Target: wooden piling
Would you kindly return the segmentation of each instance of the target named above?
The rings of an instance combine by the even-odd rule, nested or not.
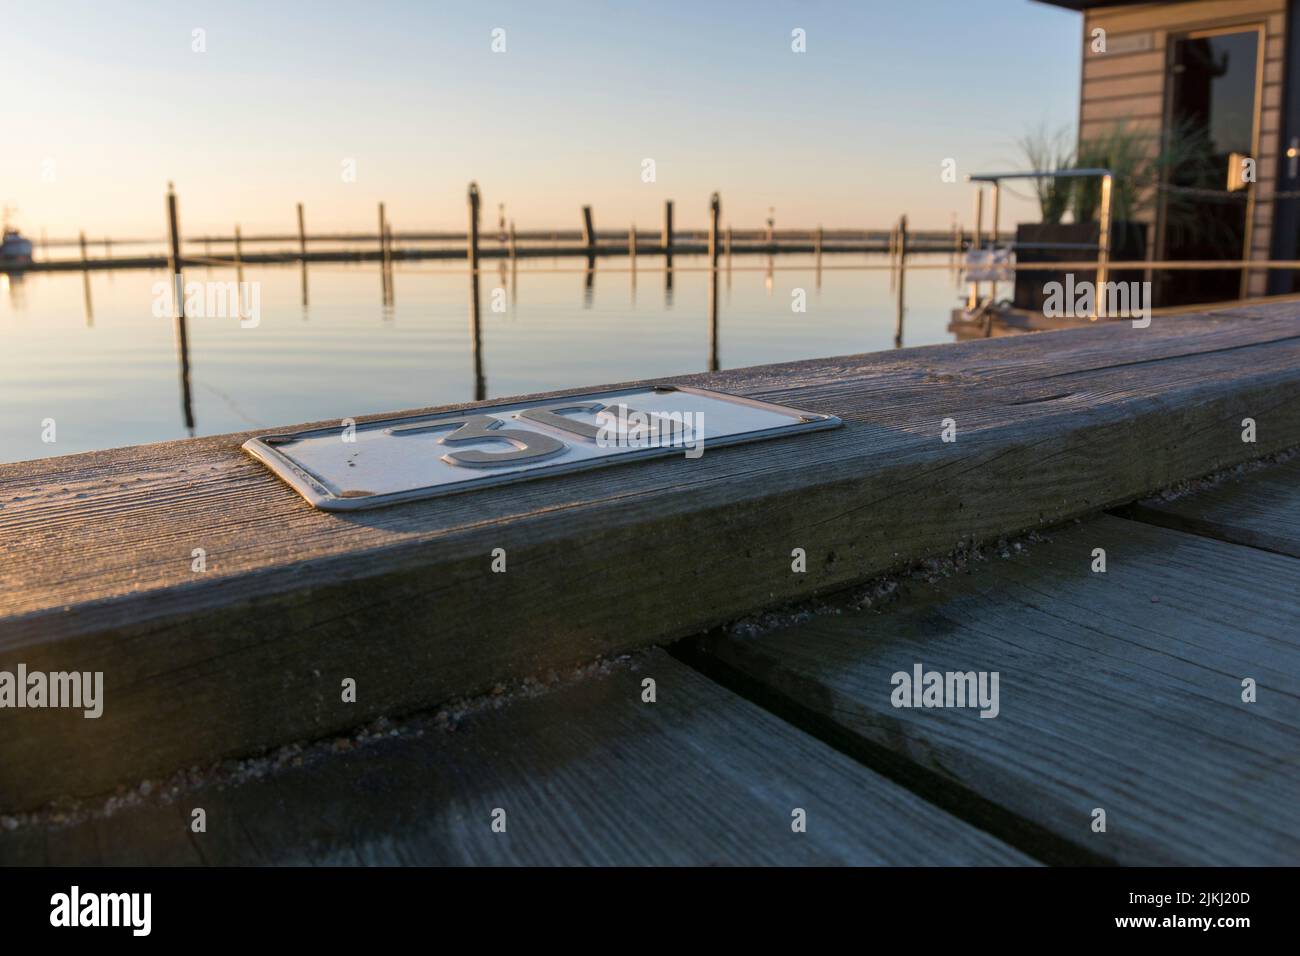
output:
[[[715,270],[719,253],[719,240],[720,200],[719,192],[714,191],[711,196],[709,209],[710,217],[708,247],[710,263]]]
[[[822,280],[822,257],[823,235],[823,227],[819,225],[816,230],[814,237],[814,246],[816,277],[816,286],[820,291]]]
[[[631,269],[635,272],[637,252],[637,231],[634,223],[629,227],[628,240],[628,253]]]
[[[897,247],[898,257],[896,289],[896,317],[894,339],[895,348],[902,348],[905,305],[904,300],[906,259],[908,240],[907,215],[901,215],[897,227],[898,243]]]
[[[174,286],[174,294],[176,317],[184,319],[184,305],[183,286],[181,274],[183,264],[178,223],[177,201],[172,182],[169,182],[166,200],[168,219],[170,252],[169,261],[169,269]]]
[[[665,306],[670,308],[673,297],[673,270],[672,266],[673,256],[673,200],[665,200],[664,209],[664,220],[661,235],[661,243],[665,258]]]
[[[385,277],[385,285],[387,296],[386,304],[391,307],[394,303],[395,298],[394,293],[393,270],[392,262],[393,258],[393,235],[391,223],[386,221],[384,231],[384,250],[383,265]]]
[[[390,264],[390,256],[389,231],[386,218],[385,205],[381,200],[378,204],[378,235],[380,248],[381,280],[381,296],[383,305],[390,305],[392,298]]]
[[[587,248],[589,253],[594,251],[596,244],[596,240],[593,222],[592,209],[590,205],[582,205],[583,229],[583,234],[584,244]]]
[[[242,262],[242,239],[240,226],[237,223],[234,228],[234,264],[236,268],[237,276],[237,282],[242,283],[243,279]]]
[[[88,268],[87,242],[84,230],[80,232],[79,238],[81,261],[83,271]]]
[[[517,259],[517,240],[515,223],[512,219],[509,224],[508,242],[509,256],[512,261]]]
[[[468,225],[467,232],[467,257],[469,268],[475,272],[479,269],[479,207],[480,199],[479,192],[476,182],[471,182],[468,187],[467,202]],[[477,299],[477,287],[474,291],[474,298]]]
[[[298,228],[300,247],[300,258],[304,263],[306,260],[306,239],[304,213],[304,208],[302,203],[297,203],[297,214]]]
[[[173,281],[175,326],[180,373],[180,379],[183,415],[187,429],[193,434],[194,424],[192,404],[187,325],[185,313],[184,286],[182,273],[183,263],[178,218],[177,200],[172,182],[168,182],[166,203],[168,216],[170,254],[169,265]]]

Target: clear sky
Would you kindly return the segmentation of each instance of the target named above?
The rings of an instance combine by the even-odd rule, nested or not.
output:
[[[973,196],[967,183],[942,183],[941,162],[955,158],[959,174],[1023,165],[1015,141],[1036,124],[1072,128],[1076,123],[1081,35],[1080,15],[1025,0],[860,0],[837,2],[382,2],[87,2],[11,0],[5,7],[0,57],[6,84],[0,202],[18,207],[17,221],[29,235],[161,236],[165,182],[176,180],[184,232],[291,230],[297,201],[305,202],[309,230],[372,227],[377,200],[386,200],[395,229],[464,227],[466,182],[479,181],[489,222],[501,201],[520,228],[579,225],[579,206],[592,203],[598,228],[658,227],[663,199],[675,198],[681,226],[704,225],[709,192],[721,191],[725,222],[757,227],[774,205],[778,226],[881,227],[906,211],[914,228],[947,228],[953,211],[969,223]],[[792,29],[806,31],[806,53],[792,53]],[[654,159],[656,182],[642,182],[644,159]],[[504,29],[505,53],[491,50],[496,28]],[[205,52],[194,52],[194,30],[204,30]],[[346,160],[355,160],[356,181],[343,181]]]

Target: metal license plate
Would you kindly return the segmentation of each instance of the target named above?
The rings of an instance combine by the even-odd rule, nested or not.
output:
[[[319,509],[333,511],[358,510],[667,455],[697,458],[709,448],[835,427],[842,422],[835,416],[797,410],[770,403],[684,386],[655,386],[588,393],[548,400],[506,404],[264,436],[247,441],[243,447]]]

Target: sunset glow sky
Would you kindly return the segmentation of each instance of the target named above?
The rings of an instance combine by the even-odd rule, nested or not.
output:
[[[0,203],[18,207],[16,221],[29,235],[162,236],[164,186],[175,179],[185,232],[292,230],[295,202],[305,202],[309,230],[371,228],[377,200],[387,200],[395,229],[463,227],[465,183],[478,180],[489,221],[501,201],[520,228],[578,227],[580,204],[591,203],[600,228],[658,227],[662,200],[675,198],[682,227],[703,225],[710,191],[721,190],[725,222],[757,227],[774,205],[778,226],[882,227],[906,211],[915,227],[947,228],[953,211],[969,223],[972,188],[939,180],[943,158],[956,158],[959,173],[1024,166],[1015,143],[1031,126],[1074,127],[1082,31],[1078,15],[1023,0],[871,0],[853,3],[271,3],[263,2],[95,4],[51,1],[6,4],[3,50],[7,97],[0,165]],[[794,28],[806,30],[807,53],[790,51]],[[506,53],[491,52],[492,29],[505,29]],[[655,159],[657,182],[641,182],[642,160]],[[343,182],[342,163],[356,160],[357,182]],[[205,30],[206,52],[192,51],[194,29]],[[1019,214],[1012,199],[1004,223]]]

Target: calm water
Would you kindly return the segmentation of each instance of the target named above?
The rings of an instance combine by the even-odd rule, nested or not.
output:
[[[297,265],[246,267],[244,281],[260,283],[260,325],[243,329],[236,318],[192,318],[189,327],[194,434],[203,435],[473,400],[475,368],[470,331],[468,274],[458,262],[428,262],[395,267],[393,306],[383,306],[378,265],[313,265],[308,269],[309,306],[302,305],[302,277]],[[0,279],[0,461],[14,461],[186,437],[173,322],[153,315],[154,285],[166,279],[161,270],[89,273],[89,315],[82,273],[37,273]],[[582,260],[527,260],[512,274],[490,261],[481,276],[481,358],[487,398],[705,370],[709,365],[708,280],[703,258],[677,257],[671,294],[666,293],[662,262],[641,261],[634,286],[624,258],[601,262],[589,290]],[[783,257],[769,277],[761,257],[737,257],[719,276],[719,364],[725,368],[893,348],[895,299],[887,270],[843,269],[880,261],[879,256],[826,256],[819,289],[811,258]],[[952,342],[948,317],[964,293],[948,269],[908,271],[905,345]],[[232,268],[187,268],[186,281],[234,281]],[[807,312],[792,312],[792,291],[806,290]],[[42,441],[44,420],[55,420],[55,442]]]

